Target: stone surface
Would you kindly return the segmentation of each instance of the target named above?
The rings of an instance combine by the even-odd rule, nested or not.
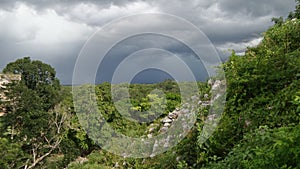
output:
[[[211,79],[209,79],[207,83],[209,84],[207,85],[212,85],[213,84],[213,80]]]
[[[198,97],[197,96],[193,96],[191,97],[192,101],[197,101]]]
[[[212,90],[215,90],[220,87],[221,83],[221,81],[220,80],[216,80],[214,84],[212,86]]]
[[[198,102],[198,105],[202,104],[202,101],[200,99]]]
[[[21,75],[11,74],[0,74],[0,86],[1,88],[5,88],[5,84],[12,83],[10,82],[16,81],[20,81],[21,79]]]
[[[210,102],[208,101],[203,102],[201,105],[204,106],[209,106],[210,104]]]
[[[1,74],[0,72],[0,88],[5,89],[6,89],[6,85],[15,81],[20,81],[21,79],[21,75],[11,74]],[[3,106],[0,105],[0,116],[3,116],[4,115],[6,111],[3,107]],[[0,100],[3,101],[8,101],[4,94],[5,93],[0,93]]]
[[[168,118],[172,119],[176,119],[178,117],[178,113],[176,112],[177,113],[173,112],[168,114]]]
[[[163,119],[162,122],[165,123],[171,123],[173,120],[167,117]]]
[[[156,128],[153,127],[149,128],[148,132],[152,133],[155,129]]]
[[[162,127],[160,130],[160,132],[166,132],[168,129],[168,127]]]
[[[189,109],[184,109],[183,108],[182,113],[185,114],[189,113]]]
[[[148,134],[147,136],[148,138],[152,138],[154,136],[152,134]]]
[[[204,94],[204,98],[207,98],[205,99],[209,98],[209,95],[208,94]]]
[[[164,123],[164,127],[168,127],[172,125],[169,123]]]

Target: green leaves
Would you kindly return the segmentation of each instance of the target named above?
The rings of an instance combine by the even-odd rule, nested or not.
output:
[[[22,80],[28,88],[34,90],[38,90],[41,86],[45,85],[49,85],[54,87],[58,89],[59,87],[59,81],[55,77],[56,72],[55,71],[51,66],[40,61],[33,61],[28,57],[24,57],[23,59],[19,59],[14,62],[10,63],[4,68],[3,72],[6,73],[21,74],[22,76]]]
[[[1,155],[0,164],[0,168],[5,169],[14,168],[18,168],[22,166],[22,163],[20,163],[21,159],[27,158],[26,153],[25,155],[21,148],[21,144],[19,143],[11,143],[8,139],[4,138],[0,138],[0,145]]]
[[[15,159],[15,163],[18,163],[26,168],[32,168],[36,166],[57,149],[63,138],[66,131],[65,129],[68,115],[68,109],[62,108],[65,106],[57,105],[61,100],[59,80],[55,76],[55,71],[51,66],[40,61],[31,61],[29,57],[24,57],[26,58],[16,60],[15,62],[9,63],[3,71],[7,73],[21,74],[21,81],[18,81],[8,84],[3,92],[7,98],[7,100],[4,104],[6,112],[2,119],[3,124],[1,127],[1,131],[6,135],[2,135],[3,139],[7,139],[12,146],[18,145],[20,148],[20,152],[24,153],[22,158]]]
[[[230,154],[223,162],[219,162],[218,164],[214,164],[207,168],[214,168],[214,166],[218,166],[220,168],[258,168],[266,169],[270,168],[296,168],[300,166],[298,159],[300,155],[299,141],[300,137],[300,125],[298,125],[294,127],[284,127],[272,129],[266,126],[262,126],[258,129],[251,133],[246,134],[240,144],[233,148],[232,152]]]

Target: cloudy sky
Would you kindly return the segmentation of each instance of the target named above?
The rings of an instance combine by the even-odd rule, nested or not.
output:
[[[37,59],[52,65],[57,70],[57,75],[63,84],[70,84],[72,80],[73,69],[78,55],[86,41],[100,28],[110,22],[118,18],[136,14],[147,13],[165,13],[181,17],[192,23],[206,34],[218,51],[224,61],[228,53],[228,49],[232,49],[242,53],[247,46],[253,46],[260,42],[262,33],[272,24],[271,17],[287,16],[289,12],[293,10],[295,5],[294,0],[253,0],[249,1],[241,0],[188,0],[184,1],[180,0],[155,0],[139,1],[115,0],[111,1],[105,0],[54,0],[50,1],[42,0],[31,0],[23,1],[1,0],[0,5],[0,71],[4,68],[6,64],[24,56],[30,56],[33,60]],[[184,58],[189,58],[191,54],[182,45],[174,44],[173,48],[169,46],[165,47]],[[136,43],[141,44],[146,37],[141,38],[137,37],[130,40],[124,41],[123,46],[133,45]],[[152,41],[154,45],[159,40],[156,36],[149,37],[147,42]],[[152,20],[145,20],[139,22],[150,22],[147,24],[159,24]],[[116,54],[125,53],[120,46]],[[194,61],[186,59],[193,67]],[[107,62],[106,67],[108,65],[113,63]],[[137,25],[140,23],[129,23]],[[122,29],[126,29],[125,25]],[[160,60],[158,58],[152,60]]]

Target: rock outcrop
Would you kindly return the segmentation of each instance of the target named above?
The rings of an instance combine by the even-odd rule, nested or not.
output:
[[[8,101],[4,94],[4,92],[6,89],[6,85],[15,81],[20,81],[21,79],[21,75],[11,74],[0,74],[0,100],[3,101]],[[0,105],[0,116],[3,116],[5,112],[5,110],[1,104]]]

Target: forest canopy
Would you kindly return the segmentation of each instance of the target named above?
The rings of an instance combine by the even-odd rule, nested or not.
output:
[[[249,47],[243,56],[237,55],[234,51],[229,58],[221,67],[226,72],[227,93],[225,109],[220,122],[212,136],[203,143],[200,138],[204,123],[209,117],[210,99],[212,86],[211,82],[198,82],[199,90],[197,94],[199,101],[196,122],[185,138],[176,146],[162,154],[147,158],[128,158],[116,155],[102,149],[88,134],[80,124],[74,108],[71,87],[61,85],[54,69],[48,64],[25,57],[8,64],[2,72],[21,75],[21,80],[7,84],[5,88],[0,89],[7,99],[2,99],[0,104],[6,112],[0,119],[0,148],[1,152],[0,167],[4,169],[15,168],[112,168],[136,168],[141,169],[158,168],[175,168],[182,169],[205,168],[209,169],[218,168],[235,168],[239,169],[248,168],[279,168],[283,169],[300,168],[300,25],[300,1],[298,0],[296,8],[287,18],[273,18],[275,24],[263,33],[263,41],[255,47]],[[98,108],[103,114],[104,119],[116,130],[128,136],[143,137],[152,137],[160,133],[167,122],[162,122],[170,113],[181,109],[183,104],[178,85],[175,81],[168,80],[157,84],[129,84],[131,108],[127,111],[133,114],[139,111],[149,110],[151,102],[155,102],[157,107],[161,106],[161,97],[150,92],[155,89],[160,89],[166,97],[165,111],[152,122],[140,123],[123,117],[116,108],[112,99],[111,88],[112,84],[108,83],[94,85]],[[118,84],[115,93],[120,99],[116,101],[120,104],[127,104],[122,98],[122,92],[125,84]],[[94,124],[99,123],[97,117],[91,117],[95,119]],[[156,115],[153,111],[151,115]]]

